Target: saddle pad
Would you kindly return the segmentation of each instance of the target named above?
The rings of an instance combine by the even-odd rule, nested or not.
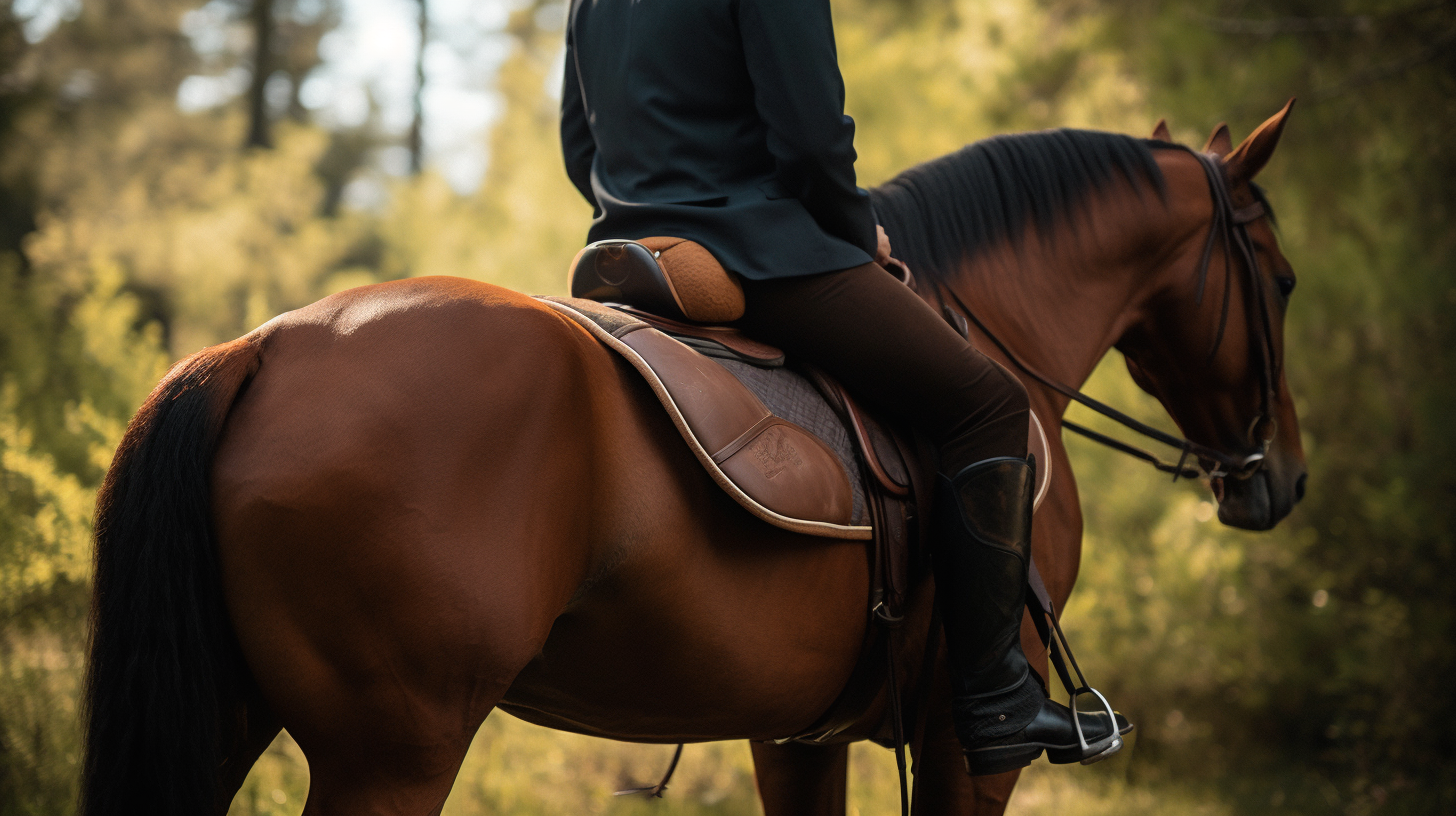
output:
[[[573,298],[540,297],[540,301],[575,322],[621,356],[643,376],[696,457],[718,485],[748,511],[763,520],[793,532],[843,539],[870,540],[874,530],[861,521],[865,518],[863,488],[850,475],[856,473],[844,426],[823,422],[804,391],[814,387],[789,371],[779,385],[769,398],[782,412],[803,418],[818,428],[833,424],[844,438],[828,444],[785,416],[777,414],[718,361],[702,355],[642,321],[593,301]],[[845,458],[831,446],[842,447]]]

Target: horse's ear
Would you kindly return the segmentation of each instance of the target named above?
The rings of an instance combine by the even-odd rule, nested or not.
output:
[[[1292,97],[1281,110],[1262,124],[1224,159],[1227,173],[1231,181],[1249,181],[1266,165],[1279,141],[1286,121],[1293,107],[1295,101]]]
[[[1173,140],[1165,118],[1160,118],[1154,128],[1151,138],[1154,140],[1171,143]]]
[[[1221,158],[1228,155],[1233,149],[1230,133],[1226,123],[1220,123],[1214,130],[1204,147],[1202,152],[1215,154]]]

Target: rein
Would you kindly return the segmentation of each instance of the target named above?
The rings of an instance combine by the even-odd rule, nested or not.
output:
[[[960,311],[959,316],[942,301],[943,313],[952,326],[965,333],[964,324],[954,318],[963,315],[997,346],[1013,365],[1041,384],[1139,434],[1180,450],[1177,464],[1166,463],[1152,453],[1067,420],[1062,425],[1073,432],[1153,465],[1159,471],[1173,474],[1174,480],[1206,475],[1211,479],[1227,477],[1248,478],[1261,469],[1273,436],[1274,425],[1272,413],[1277,379],[1277,357],[1273,343],[1272,321],[1248,224],[1266,215],[1265,207],[1259,201],[1245,208],[1235,208],[1218,156],[1187,151],[1200,161],[1209,183],[1214,215],[1198,268],[1199,281],[1195,302],[1201,304],[1216,240],[1224,246],[1225,288],[1219,323],[1208,357],[1210,361],[1221,344],[1228,319],[1234,249],[1240,255],[1248,280],[1246,298],[1252,300],[1250,312],[1258,312],[1259,320],[1248,320],[1251,349],[1257,349],[1261,381],[1261,409],[1250,427],[1251,442],[1260,428],[1267,428],[1267,435],[1257,441],[1260,451],[1241,458],[1152,427],[1069,386],[1052,379],[1028,365],[985,325],[953,288],[943,285],[936,288],[949,294]],[[1199,463],[1197,467],[1187,466],[1191,456]],[[1211,461],[1217,466],[1205,469],[1202,461]]]

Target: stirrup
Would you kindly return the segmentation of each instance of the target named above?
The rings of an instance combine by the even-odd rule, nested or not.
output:
[[[1074,691],[1070,691],[1070,710],[1079,741],[1080,756],[1072,755],[1048,750],[1048,759],[1055,764],[1069,764],[1073,759],[1084,765],[1089,765],[1110,758],[1121,750],[1124,744],[1118,729],[1116,714],[1103,694],[1099,691],[1084,684],[1085,680],[1078,669],[1078,677],[1083,680],[1084,685]],[[1081,723],[1082,712],[1078,709],[1077,700],[1080,695],[1089,693],[1095,695],[1107,716],[1111,731],[1108,736],[1089,744],[1086,739]]]

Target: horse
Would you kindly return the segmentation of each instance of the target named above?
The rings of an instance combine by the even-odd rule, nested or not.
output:
[[[132,419],[99,495],[81,793],[84,815],[223,813],[262,750],[286,727],[307,757],[311,778],[305,814],[439,814],[476,729],[497,707],[538,725],[648,744],[748,738],[766,814],[844,814],[848,743],[884,734],[889,702],[883,690],[863,704],[856,723],[825,744],[775,743],[812,725],[852,681],[866,636],[869,559],[863,542],[811,537],[765,525],[727,497],[694,460],[645,383],[623,361],[553,309],[519,293],[464,279],[418,277],[338,293],[175,364]],[[1071,396],[1044,383],[1081,384],[1111,347],[1119,348],[1135,381],[1163,404],[1206,469],[1225,525],[1267,530],[1288,514],[1305,487],[1297,419],[1282,370],[1282,319],[1294,279],[1253,178],[1271,157],[1289,113],[1288,105],[1235,148],[1222,125],[1200,155],[1172,143],[1162,122],[1151,140],[1085,130],[999,136],[914,168],[873,191],[876,208],[928,301],[963,321],[974,344],[1024,376],[1035,411],[1049,427],[1051,489],[1035,520],[1034,557],[1057,609],[1067,601],[1078,571],[1082,518],[1059,423]],[[915,780],[914,813],[1002,813],[1018,774],[967,777],[951,725],[941,642],[931,634],[933,583],[916,576],[897,644]],[[1227,210],[1246,214],[1244,255],[1215,236]],[[1041,654],[1029,616],[1022,627],[1027,654]],[[1220,455],[1248,465],[1237,470],[1209,463]]]

